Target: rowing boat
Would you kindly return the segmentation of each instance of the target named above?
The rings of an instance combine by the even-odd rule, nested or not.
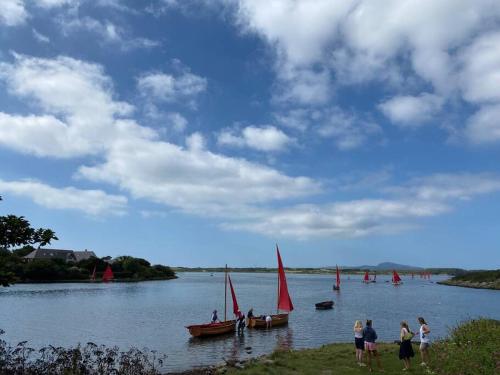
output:
[[[217,323],[213,323],[197,325],[191,325],[186,327],[189,331],[190,334],[194,337],[209,336],[213,336],[233,332],[235,332],[236,320],[231,320],[223,322]]]

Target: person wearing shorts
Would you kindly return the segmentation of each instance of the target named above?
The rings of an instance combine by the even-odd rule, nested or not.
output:
[[[429,335],[431,331],[429,327],[423,317],[418,317],[418,321],[420,325],[419,333],[420,339],[420,347],[419,347],[421,355],[422,362],[421,363],[422,367],[427,365],[429,355],[430,339]]]
[[[265,320],[266,324],[266,328],[271,328],[272,326],[272,318],[269,314],[268,316],[266,316]]]
[[[372,320],[367,320],[365,328],[363,330],[363,335],[365,347],[365,351],[367,352],[368,363],[368,367],[370,372],[372,371],[372,365],[371,363],[372,355],[374,356],[377,362],[377,365],[380,371],[384,371],[381,364],[380,357],[377,351],[376,340],[378,336],[376,332],[372,327]]]
[[[356,360],[359,366],[367,366],[363,362],[364,343],[363,332],[363,328],[362,324],[360,320],[355,321],[354,330],[355,345],[356,353]]]

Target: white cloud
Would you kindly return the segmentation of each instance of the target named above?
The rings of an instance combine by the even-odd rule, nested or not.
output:
[[[32,31],[34,38],[38,41],[42,43],[50,43],[50,38],[45,35],[42,34],[35,29],[33,27]]]
[[[480,144],[485,144],[499,142],[500,140],[500,103],[495,105],[484,105],[472,116],[468,119],[464,133],[468,140],[473,143]]]
[[[245,215],[252,211],[252,207],[261,203],[306,196],[320,191],[320,185],[307,177],[289,177],[273,169],[241,159],[232,158],[213,153],[205,149],[203,138],[200,134],[196,133],[187,138],[187,149],[166,142],[138,141],[116,141],[103,164],[79,168],[79,176],[95,181],[111,183],[130,193],[137,198],[142,198],[199,215],[214,215],[222,217],[231,217],[237,215]]]
[[[68,5],[69,6],[76,5],[78,4],[80,0],[34,0],[35,5],[36,5],[43,8],[52,8],[64,6]]]
[[[443,104],[443,100],[441,97],[428,93],[424,93],[417,96],[396,96],[380,104],[379,105],[379,109],[394,123],[402,127],[417,127],[431,120],[440,110]]]
[[[0,79],[4,80],[10,93],[37,105],[46,114],[39,116],[22,116],[3,113],[0,119],[0,132],[3,136],[1,142],[5,143],[9,139],[8,147],[24,152],[33,153],[40,156],[71,157],[89,154],[97,154],[105,150],[114,138],[140,137],[153,138],[156,134],[149,129],[138,125],[132,121],[119,118],[132,112],[134,108],[127,103],[115,101],[111,82],[100,66],[65,57],[59,57],[55,59],[45,59],[16,55],[13,64],[4,63],[0,64]]]
[[[179,113],[175,112],[171,112],[166,115],[168,123],[169,123],[174,131],[178,132],[182,132],[185,130],[188,123],[187,119]]]
[[[0,189],[3,193],[7,193],[32,199],[38,205],[51,209],[81,211],[89,215],[95,216],[108,215],[124,215],[126,212],[127,198],[119,195],[111,195],[99,190],[83,190],[72,187],[56,188],[35,180],[5,181],[0,179]]]
[[[434,203],[384,199],[366,199],[335,203],[327,203],[320,205],[307,204],[294,206],[264,213],[258,220],[227,223],[223,226],[229,229],[241,229],[272,236],[280,236],[304,239],[315,237],[358,237],[376,234],[395,233],[413,226],[412,219],[434,216],[444,213],[449,209],[446,205]]]
[[[159,46],[161,43],[157,41],[142,37],[135,37],[129,36],[127,32],[121,27],[107,20],[103,22],[91,17],[84,17],[82,18],[65,16],[58,19],[65,35],[76,31],[83,30],[100,35],[100,40],[98,41],[118,45],[122,50],[126,51],[139,48],[143,48],[147,49]]]
[[[404,185],[385,189],[391,197],[380,199],[364,199],[333,203],[296,205],[274,210],[264,210],[249,220],[243,219],[224,224],[224,228],[250,231],[275,237],[277,235],[302,239],[317,237],[329,237],[344,238],[365,236],[379,234],[395,233],[410,229],[418,225],[420,219],[445,214],[453,209],[453,203],[459,200],[469,200],[475,196],[480,195],[500,192],[500,176],[493,174],[438,174],[414,179]]]
[[[140,76],[137,81],[137,85],[139,90],[143,96],[160,101],[171,102],[187,100],[193,101],[196,96],[206,90],[207,84],[207,80],[204,78],[191,73],[188,71],[183,71],[181,74],[176,76],[163,73],[150,73]]]
[[[218,134],[218,144],[239,147],[247,147],[262,151],[282,151],[289,145],[296,141],[285,134],[285,133],[273,126],[249,126],[241,129],[241,134],[237,134],[237,131],[232,129],[225,129]]]
[[[7,26],[16,26],[25,23],[29,15],[24,6],[23,0],[2,0],[0,3],[0,24],[4,24]]]

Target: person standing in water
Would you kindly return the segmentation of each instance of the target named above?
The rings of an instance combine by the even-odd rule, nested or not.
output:
[[[378,337],[376,331],[372,327],[372,320],[367,320],[365,328],[363,330],[363,336],[365,343],[365,349],[367,353],[369,371],[371,372],[373,371],[372,366],[372,355],[374,356],[377,362],[377,365],[380,371],[384,371],[383,370],[379,355],[377,351],[376,340]]]
[[[354,330],[355,345],[356,353],[356,360],[359,366],[366,366],[363,362],[364,343],[363,334],[363,328],[362,324],[360,320],[355,321]]]
[[[429,356],[430,339],[429,335],[431,331],[429,327],[423,317],[418,317],[418,321],[420,325],[419,333],[420,339],[420,348],[419,346],[422,361],[420,366],[426,366],[428,362]]]

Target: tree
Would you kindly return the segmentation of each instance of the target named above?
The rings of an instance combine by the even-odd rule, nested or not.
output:
[[[42,228],[34,229],[29,222],[24,216],[7,215],[5,216],[0,216],[0,251],[4,253],[0,262],[0,285],[7,286],[14,281],[14,273],[11,271],[12,265],[20,261],[20,257],[26,255],[26,253],[33,245],[44,246],[48,244],[53,240],[58,240],[54,230]],[[4,200],[0,195],[0,201]],[[17,247],[22,247],[20,249],[13,249]]]

